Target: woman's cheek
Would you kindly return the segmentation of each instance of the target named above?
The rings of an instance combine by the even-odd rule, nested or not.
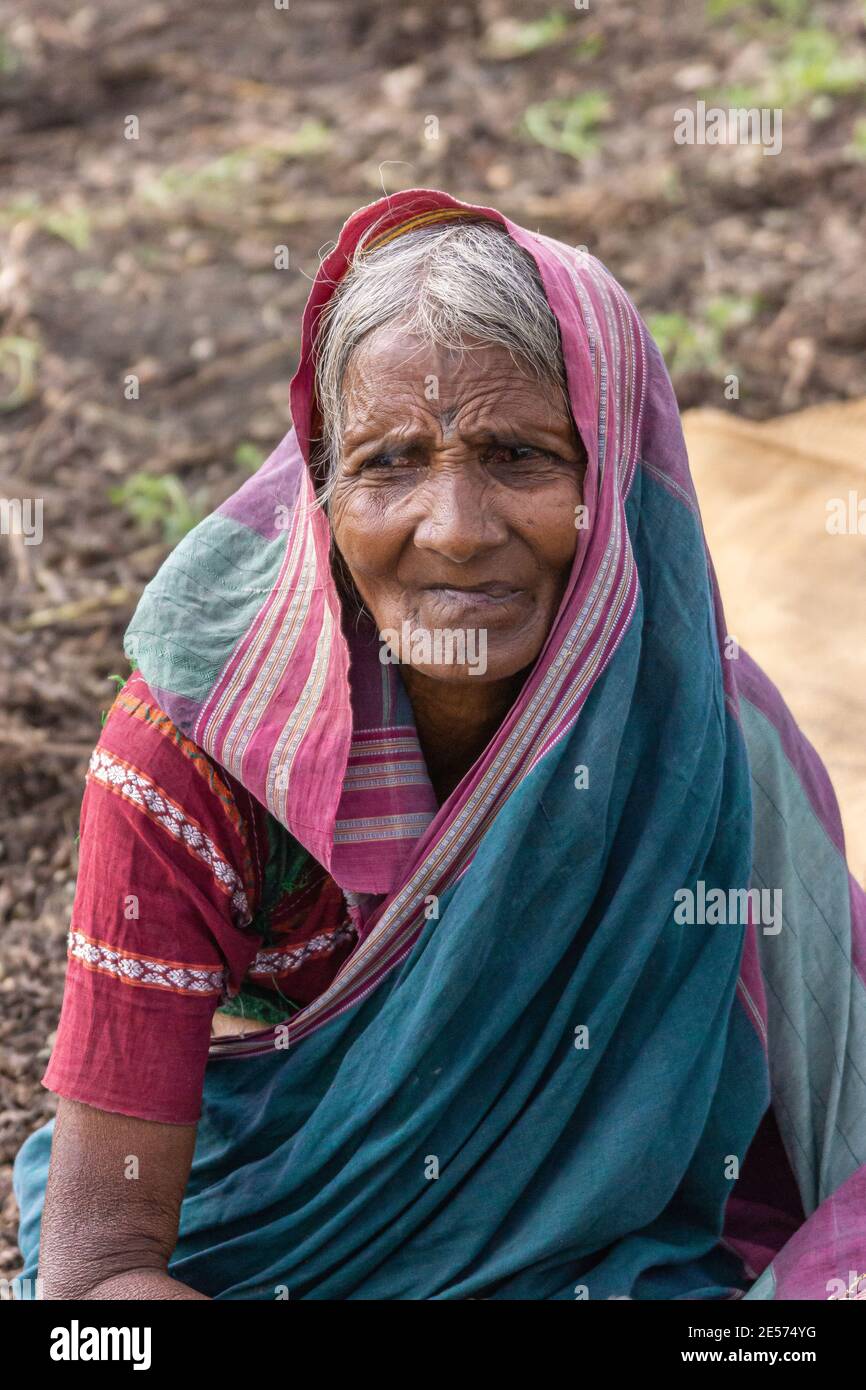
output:
[[[543,563],[554,570],[569,565],[575,553],[578,538],[576,509],[582,499],[580,489],[575,485],[566,485],[553,496],[549,493],[530,498],[528,506],[524,505],[514,518],[513,530],[525,537]]]
[[[333,530],[336,544],[356,582],[385,578],[395,567],[400,551],[395,537],[383,526],[381,519],[371,515],[367,508],[346,511],[339,522],[334,521]]]

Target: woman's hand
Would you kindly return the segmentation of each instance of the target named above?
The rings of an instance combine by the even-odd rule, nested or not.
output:
[[[124,1300],[207,1299],[205,1295],[170,1277],[166,1269],[177,1239],[180,1208],[191,1165],[197,1126],[159,1123],[104,1111],[61,1097],[58,1108],[42,1223],[39,1269],[46,1300],[93,1299]]]

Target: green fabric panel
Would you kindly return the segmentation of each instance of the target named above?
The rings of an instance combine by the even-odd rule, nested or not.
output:
[[[238,643],[243,638],[276,582],[285,550],[284,532],[269,541],[239,522],[214,513],[187,535],[145,589],[125,636],[125,654],[142,672],[149,685],[201,703],[206,698]]]
[[[220,1004],[219,1013],[259,1021],[267,1025],[280,1023],[298,1011],[302,1006],[286,996],[275,996],[274,991],[246,982],[236,996]]]
[[[273,913],[286,895],[300,892],[317,866],[310,853],[269,814],[267,821],[269,852],[263,878],[262,898],[249,930],[261,936],[265,948],[277,940],[273,927]],[[220,1013],[272,1023],[280,1022],[300,1009],[302,1005],[280,992],[276,979],[272,989],[245,980],[238,994],[220,1005]]]

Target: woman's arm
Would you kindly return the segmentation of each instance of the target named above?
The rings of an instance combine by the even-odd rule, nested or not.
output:
[[[43,1216],[39,1270],[46,1299],[171,1300],[208,1298],[167,1274],[167,1267],[177,1239],[180,1208],[192,1161],[196,1126],[159,1123],[100,1110],[62,1097],[59,1102]]]

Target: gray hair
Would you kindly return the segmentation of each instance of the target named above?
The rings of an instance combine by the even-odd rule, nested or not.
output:
[[[317,324],[315,387],[322,423],[322,436],[314,442],[314,464],[319,477],[319,504],[326,507],[338,476],[344,426],[342,386],[351,355],[369,333],[391,322],[432,345],[463,351],[467,338],[507,349],[515,360],[528,365],[538,379],[557,385],[569,409],[569,400],[557,320],[547,300],[535,262],[500,225],[489,220],[462,220],[416,228],[373,250],[365,252],[365,243],[379,230],[373,226],[356,249],[342,279],[326,305]]]

